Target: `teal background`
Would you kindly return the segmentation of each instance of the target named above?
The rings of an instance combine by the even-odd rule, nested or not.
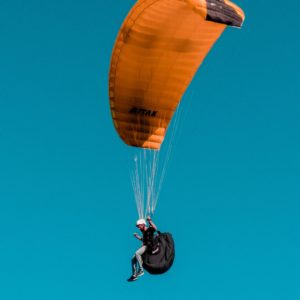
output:
[[[130,259],[138,243],[132,236],[137,215],[129,178],[133,150],[122,143],[115,131],[110,117],[107,82],[111,51],[119,28],[134,1],[33,1],[8,1],[0,0],[0,300],[54,300],[135,299],[165,299],[246,300],[251,299],[300,300],[300,161],[299,12],[300,4],[297,0],[277,1],[236,1],[247,15],[243,30],[228,28],[206,59],[183,99],[184,112],[167,175],[154,219],[161,229],[171,231],[176,241],[176,261],[169,273],[158,277],[147,275],[130,285],[125,280],[130,274]]]

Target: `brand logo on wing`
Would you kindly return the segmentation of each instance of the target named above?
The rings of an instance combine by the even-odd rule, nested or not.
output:
[[[141,115],[145,116],[156,117],[157,113],[159,112],[157,111],[146,109],[135,107],[134,107],[130,109],[129,113],[132,114]]]

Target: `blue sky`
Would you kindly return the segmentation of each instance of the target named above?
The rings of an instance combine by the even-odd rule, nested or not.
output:
[[[206,59],[183,99],[184,112],[155,217],[160,229],[173,232],[176,243],[176,260],[170,272],[160,277],[148,275],[131,285],[125,281],[130,274],[130,258],[139,243],[132,238],[136,213],[129,175],[133,151],[121,141],[115,131],[110,117],[107,82],[111,51],[119,28],[134,1],[93,1],[77,2],[64,0],[47,2],[31,1],[0,1],[0,266],[0,300],[31,300],[132,299],[139,296],[145,299],[196,299],[213,300],[300,299],[300,202],[300,151],[299,22],[298,11],[300,6],[297,0],[277,1],[236,1],[246,12],[246,20],[242,31],[228,28]]]

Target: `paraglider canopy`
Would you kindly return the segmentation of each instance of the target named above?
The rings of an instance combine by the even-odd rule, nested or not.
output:
[[[112,55],[109,77],[109,93],[112,118],[116,129],[123,141],[129,145],[139,147],[158,150],[163,142],[168,126],[177,107],[182,97],[198,68],[227,25],[238,27],[242,25],[244,18],[243,10],[227,0],[139,0],[130,11],[119,32]]]
[[[132,8],[119,31],[112,54],[109,76],[109,94],[112,119],[115,127],[120,137],[126,144],[140,148],[154,150],[160,150],[171,121],[176,110],[180,103],[181,99],[197,70],[216,41],[227,26],[241,27],[244,19],[244,13],[239,7],[227,0],[139,0]],[[148,213],[154,213],[171,151],[172,141],[167,148],[165,157],[159,158],[158,151],[140,151],[139,155],[134,159],[135,165],[132,174],[132,181],[139,217],[143,218],[145,209]]]

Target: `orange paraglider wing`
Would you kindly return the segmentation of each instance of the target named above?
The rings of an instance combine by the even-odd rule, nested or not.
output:
[[[227,25],[240,27],[244,19],[244,15],[241,9],[227,0],[140,0],[134,6],[125,20],[120,30],[113,50],[109,78],[109,91],[111,112],[115,127],[122,139],[129,145],[152,149],[159,149],[166,133],[167,128],[181,98],[203,60]]]

